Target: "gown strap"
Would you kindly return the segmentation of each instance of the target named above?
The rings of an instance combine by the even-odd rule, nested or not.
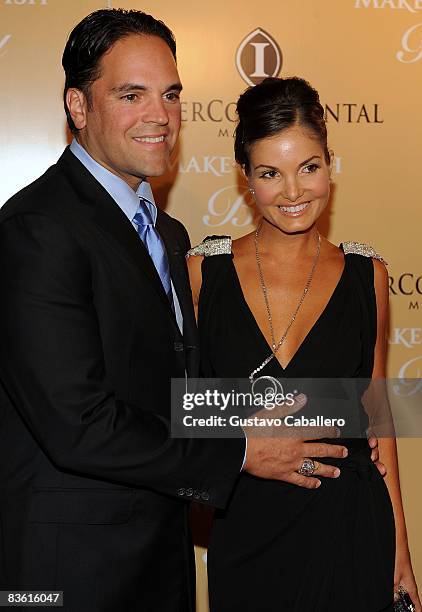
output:
[[[360,314],[362,322],[362,344],[363,348],[360,375],[363,378],[371,379],[374,360],[374,353],[377,336],[377,314],[376,299],[374,283],[374,272],[373,259],[377,259],[385,264],[385,260],[369,245],[355,242],[343,242],[340,246],[347,258],[348,264],[348,270],[352,284],[353,290],[358,299],[360,306]]]
[[[226,235],[218,236],[214,235],[212,236],[208,236],[199,244],[191,248],[187,253],[187,257],[194,256],[202,256],[207,257],[215,255],[230,255],[232,252],[232,240],[231,236],[224,236]]]
[[[350,254],[355,254],[376,259],[377,259],[387,265],[387,263],[382,256],[377,253],[373,247],[364,243],[360,243],[351,241],[341,242],[341,246],[345,255]]]

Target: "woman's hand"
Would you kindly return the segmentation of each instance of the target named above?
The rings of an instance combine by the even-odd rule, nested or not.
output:
[[[398,548],[396,555],[394,582],[394,593],[398,591],[399,586],[403,586],[408,593],[415,607],[415,612],[422,612],[422,608],[415,579],[412,568],[409,550],[408,550],[407,544]]]

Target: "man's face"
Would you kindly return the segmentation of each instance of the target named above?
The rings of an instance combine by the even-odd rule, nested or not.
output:
[[[91,85],[91,105],[89,109],[85,98],[79,91],[79,100],[69,92],[70,108],[73,116],[73,108],[79,109],[74,118],[77,127],[82,128],[78,134],[78,140],[96,161],[127,182],[135,190],[143,178],[162,175],[168,168],[170,155],[175,145],[180,128],[181,114],[179,94],[181,85],[175,61],[169,46],[160,37],[145,35],[131,35],[116,42],[102,58],[100,64],[100,77]]]

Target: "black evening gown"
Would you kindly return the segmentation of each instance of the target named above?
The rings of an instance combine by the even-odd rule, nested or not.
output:
[[[244,473],[240,475],[229,504],[225,510],[216,512],[211,534],[208,562],[210,612],[386,612],[392,610],[395,545],[394,520],[390,498],[384,481],[370,459],[370,450],[366,439],[330,440],[347,445],[350,451],[347,459],[329,461],[343,468],[338,479],[323,479],[319,489],[309,490],[286,483],[259,479]],[[371,378],[376,336],[376,309],[372,260],[362,255],[351,253],[346,255],[343,273],[325,309],[285,369],[274,358],[261,373],[279,378]],[[244,298],[231,253],[205,257],[202,266],[203,279],[199,305],[199,324],[203,376],[220,378],[247,377],[271,352]]]

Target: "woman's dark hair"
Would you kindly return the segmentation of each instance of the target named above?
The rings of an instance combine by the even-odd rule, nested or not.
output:
[[[62,56],[62,65],[65,71],[64,104],[67,120],[70,130],[74,133],[78,131],[73,122],[66,103],[66,94],[69,88],[76,88],[82,91],[86,97],[89,105],[91,104],[90,87],[94,81],[100,77],[100,61],[104,54],[119,40],[131,34],[150,35],[159,37],[165,41],[176,60],[176,43],[173,33],[164,23],[143,12],[135,10],[113,9],[102,9],[94,12],[85,17],[71,32]]]
[[[240,97],[237,103],[238,122],[235,133],[235,159],[244,169],[247,175],[250,171],[250,164],[249,155],[251,146],[255,141],[278,134],[285,129],[298,125],[312,132],[319,140],[324,150],[325,157],[328,164],[330,158],[327,146],[327,132],[324,117],[324,110],[320,102],[318,92],[305,80],[297,77],[287,78],[275,78],[271,77],[264,80],[258,85],[248,88]]]

